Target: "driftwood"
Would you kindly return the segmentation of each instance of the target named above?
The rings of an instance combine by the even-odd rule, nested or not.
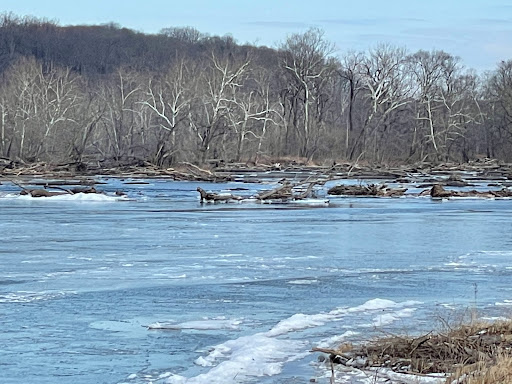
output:
[[[315,195],[313,189],[316,185],[321,185],[325,184],[325,181],[324,181],[317,180],[309,182],[309,183],[307,187],[304,191],[294,195],[294,200],[298,200],[305,199],[311,197],[315,197]]]
[[[290,199],[293,197],[292,193],[293,185],[285,180],[282,185],[274,189],[266,191],[260,192],[257,196],[257,200],[283,199]]]
[[[20,195],[29,195],[32,197],[48,197],[62,195],[66,195],[70,193],[65,192],[47,191],[49,190],[43,189],[23,189],[20,193]]]
[[[75,187],[70,189],[70,191],[74,194],[81,193],[88,194],[92,194],[103,193],[99,191],[93,186],[89,186],[91,187]]]
[[[44,188],[37,188],[33,189],[27,188],[15,181],[10,181],[15,185],[22,189],[21,190],[20,195],[29,195],[32,197],[49,197],[63,195],[72,195],[80,193],[90,194],[94,193],[101,193],[93,186],[84,187],[64,188],[60,186],[48,184],[44,184]],[[59,191],[52,191],[47,189],[55,189]]]
[[[323,182],[318,180],[309,182],[305,190],[297,193],[293,193],[293,189],[304,184],[303,182],[301,183],[293,184],[286,180],[283,180],[281,185],[271,190],[263,191],[256,195],[256,196],[245,198],[241,196],[225,193],[220,194],[218,193],[207,192],[199,186],[197,190],[200,194],[200,199],[201,203],[205,201],[217,202],[234,200],[239,201],[246,199],[255,199],[261,202],[264,202],[272,200],[280,200],[285,202],[305,199],[312,196],[314,186]]]
[[[456,191],[446,190],[439,184],[435,184],[430,191],[430,196],[434,198],[466,197],[498,198],[512,197],[512,191],[508,189],[504,188],[500,190],[496,191],[478,191],[474,190],[468,191]]]
[[[200,187],[197,187],[197,190],[200,194],[200,202],[202,203],[206,201],[207,202],[227,202],[233,200],[238,201],[243,200],[243,197],[231,194],[223,194],[206,192],[205,190]]]
[[[444,181],[444,185],[454,187],[461,187],[470,186],[471,184],[464,180],[462,178],[459,174],[452,174]]]
[[[108,159],[79,163],[51,164],[43,162],[28,164],[22,162],[6,161],[0,163],[0,175],[12,176],[16,177],[25,175],[26,176],[60,177],[67,178],[76,176],[77,174],[84,175],[95,175],[100,174],[122,176],[161,177],[170,177],[175,180],[206,181],[211,182],[232,180],[231,175],[224,175],[201,168],[193,164],[185,162],[176,164],[176,168],[162,168],[143,160],[138,159],[124,164],[119,164]]]
[[[48,197],[62,195],[68,194],[71,193],[67,191],[59,192],[49,191],[45,189],[38,188],[34,189],[30,189],[26,188],[20,184],[15,181],[10,181],[15,185],[22,189],[21,190],[20,195],[29,195],[32,197]]]
[[[260,192],[256,197],[257,199],[262,201],[271,200],[280,200],[291,201],[302,200],[307,198],[314,197],[313,189],[315,186],[320,184],[322,185],[326,182],[323,180],[318,180],[308,181],[308,180],[293,184],[286,180],[282,180],[280,186],[274,189]],[[307,185],[303,191],[294,193],[294,189],[299,189],[302,185]]]
[[[80,193],[89,194],[95,194],[100,193],[94,186],[86,187],[76,187],[68,189],[69,188],[65,188],[51,184],[48,184],[43,187],[46,189],[55,189],[63,191],[67,193],[68,194],[76,194]]]
[[[367,185],[340,185],[332,187],[328,190],[328,194],[333,195],[361,196],[391,197],[396,197],[403,196],[407,190],[407,188],[390,188],[384,184],[371,184]]]

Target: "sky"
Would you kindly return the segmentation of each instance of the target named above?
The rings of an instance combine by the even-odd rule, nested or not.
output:
[[[421,50],[442,50],[459,57],[464,65],[479,72],[495,69],[499,61],[512,59],[512,1],[508,0],[302,0],[135,0],[0,0],[0,12],[11,12],[18,16],[32,16],[49,19],[61,25],[93,25],[113,22],[127,28],[146,33],[158,33],[162,28],[191,26],[203,33],[221,36],[231,34],[239,44],[247,43],[276,47],[292,34],[304,32],[311,27],[320,28],[325,32],[325,38],[336,46],[336,53],[340,56],[350,51],[365,51],[383,43],[405,48],[410,52]]]

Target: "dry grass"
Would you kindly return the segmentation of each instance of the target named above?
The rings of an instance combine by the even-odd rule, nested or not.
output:
[[[496,357],[494,363],[472,368],[470,366],[458,368],[447,380],[447,383],[470,384],[499,384],[512,383],[512,357],[500,355]]]

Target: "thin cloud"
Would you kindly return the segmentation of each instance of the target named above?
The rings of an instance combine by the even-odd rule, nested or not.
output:
[[[508,18],[507,19],[503,18],[480,18],[476,20],[477,22],[486,25],[491,25],[491,26],[499,24],[499,25],[503,25],[510,26],[512,19]]]
[[[440,28],[430,27],[432,28],[424,27],[422,28],[412,28],[402,29],[401,32],[404,35],[411,37],[420,38],[435,39],[439,41],[464,42],[470,42],[474,39],[470,36],[473,31],[458,30],[456,29],[445,27]]]
[[[419,18],[400,18],[393,17],[389,18],[376,18],[358,19],[352,18],[324,19],[318,20],[318,22],[328,24],[334,24],[352,26],[376,26],[389,24],[406,23],[423,23],[427,21],[427,20]]]
[[[303,22],[297,22],[275,21],[251,21],[253,22],[248,22],[242,23],[248,25],[265,27],[274,28],[307,28],[311,25]]]
[[[357,26],[364,26],[375,25],[379,24],[379,20],[375,19],[321,19],[323,20],[318,20],[319,23],[332,24],[342,25]]]
[[[511,11],[512,9],[512,5],[510,4],[495,4],[497,5],[492,5],[491,4],[490,9],[500,11],[500,12],[505,11]]]

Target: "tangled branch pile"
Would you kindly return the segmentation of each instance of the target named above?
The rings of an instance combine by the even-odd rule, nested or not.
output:
[[[318,348],[313,350],[329,353],[333,363],[361,369],[367,369],[381,367],[390,369],[398,373],[416,374],[447,373],[446,383],[471,384],[512,383],[512,321],[488,324],[476,324],[462,326],[446,333],[430,334],[415,338],[396,336],[377,340],[368,344],[356,347],[346,344],[335,350],[329,350]]]

